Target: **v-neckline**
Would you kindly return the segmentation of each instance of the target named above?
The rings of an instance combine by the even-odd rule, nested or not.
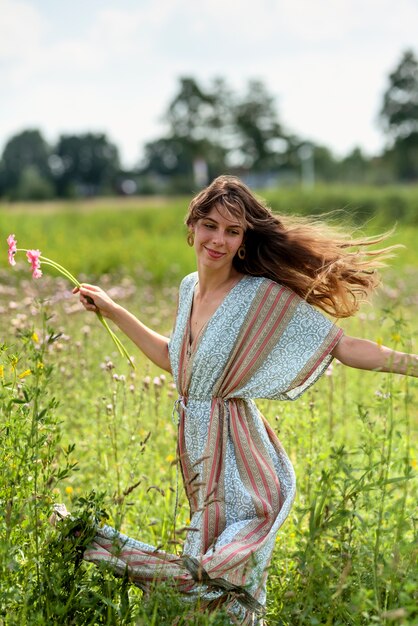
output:
[[[187,356],[189,359],[192,353],[196,352],[201,340],[209,325],[216,316],[221,308],[235,289],[246,277],[245,273],[231,288],[225,295],[212,314],[200,329],[192,341],[191,338],[191,318],[196,287],[199,281],[197,277],[191,290],[191,299],[189,304],[189,308],[186,327],[187,328],[186,337]]]

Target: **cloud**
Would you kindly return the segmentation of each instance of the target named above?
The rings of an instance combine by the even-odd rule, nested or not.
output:
[[[15,63],[17,61],[21,61],[29,56],[33,50],[39,48],[45,25],[45,21],[39,12],[27,2],[16,0],[0,0],[0,60],[3,64],[7,62]]]
[[[281,121],[293,132],[308,136],[343,151],[357,143],[377,146],[379,138],[375,122],[388,73],[393,69],[405,47],[415,45],[418,4],[413,0],[397,0],[395,8],[391,0],[263,0],[201,0],[195,3],[188,0],[119,0],[118,4],[109,1],[87,4],[82,0],[72,0],[71,7],[53,3],[53,10],[48,10],[49,0],[0,0],[0,60],[2,64],[3,93],[0,138],[28,125],[37,125],[50,134],[87,128],[106,130],[132,162],[139,154],[139,144],[163,132],[158,122],[175,90],[179,75],[192,75],[205,85],[215,76],[224,76],[233,91],[241,90],[249,78],[260,77],[277,98]]]

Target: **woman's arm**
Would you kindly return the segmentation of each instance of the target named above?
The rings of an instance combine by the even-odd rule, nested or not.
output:
[[[83,283],[80,287],[73,290],[74,293],[80,292],[80,301],[87,310],[95,312],[99,311],[105,317],[109,319],[116,324],[125,335],[130,338],[145,355],[154,363],[166,371],[171,372],[171,368],[168,350],[168,338],[155,332],[146,326],[127,310],[113,301],[106,292],[96,286]]]
[[[418,355],[404,353],[393,350],[384,346],[381,346],[371,341],[348,336],[343,336],[331,354],[343,364],[354,368],[402,374],[418,377]]]

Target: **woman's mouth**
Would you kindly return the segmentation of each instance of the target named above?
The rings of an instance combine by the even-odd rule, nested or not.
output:
[[[207,247],[205,248],[209,256],[214,259],[218,259],[224,256],[225,253],[215,251]]]

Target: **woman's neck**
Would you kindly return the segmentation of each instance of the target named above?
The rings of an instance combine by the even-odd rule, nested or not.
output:
[[[226,271],[218,270],[214,272],[209,272],[205,270],[198,270],[198,291],[200,298],[204,297],[219,291],[227,291],[233,287],[238,282],[243,275],[232,267]]]

